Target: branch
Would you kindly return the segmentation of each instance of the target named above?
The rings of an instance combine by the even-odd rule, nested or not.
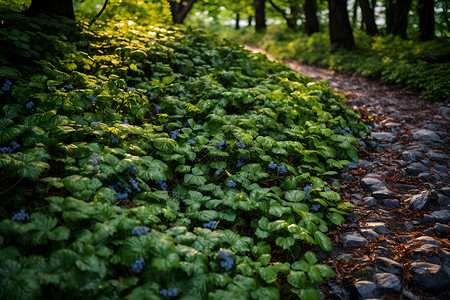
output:
[[[89,24],[90,27],[95,21],[103,12],[105,9],[107,5],[109,0],[105,0],[105,2],[102,8],[98,14],[93,18]]]
[[[281,13],[284,18],[286,19],[286,13],[283,11],[285,10],[283,10],[277,6],[275,4],[272,0],[269,0],[270,3],[274,8],[276,10],[280,13]]]

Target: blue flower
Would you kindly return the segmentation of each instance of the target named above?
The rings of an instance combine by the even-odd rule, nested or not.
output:
[[[129,197],[128,193],[122,193],[116,192],[116,199],[119,200],[119,201],[128,199],[128,195]]]
[[[97,169],[100,169],[100,166],[98,164],[101,159],[102,161],[102,158],[100,157],[98,157],[94,155],[91,156],[91,162],[89,163]]]
[[[114,135],[111,135],[111,142],[114,143],[119,143],[119,138]]]
[[[314,189],[313,185],[311,184],[309,185],[308,185],[304,188],[304,192],[308,193],[313,189]]]
[[[137,260],[131,265],[131,267],[130,271],[133,271],[135,273],[141,273],[145,266],[145,263],[144,258],[141,258]]]
[[[267,133],[268,132],[264,131],[263,130],[262,135],[267,135]]]
[[[214,145],[215,147],[221,150],[222,150],[223,147],[227,147],[229,145],[228,142],[224,141],[223,141],[221,142],[220,142]]]
[[[224,260],[220,262],[221,267],[228,271],[232,268],[234,264],[234,260],[232,259],[231,254],[230,252],[226,252],[220,251],[219,253],[219,257],[223,259],[225,259]]]
[[[349,127],[346,127],[342,130],[342,134],[345,134],[347,132],[353,135],[353,133],[350,129]]]
[[[193,139],[189,139],[188,141],[187,139],[187,143],[192,144],[190,145],[194,145],[196,143]]]
[[[35,106],[35,104],[31,101],[26,104],[26,108],[30,110],[34,108]]]
[[[320,209],[321,205],[319,204],[313,204],[313,206],[312,204],[310,208],[312,211],[316,211],[316,212]]]
[[[238,160],[236,166],[238,168],[240,168],[245,165],[244,161],[242,160]]]
[[[307,195],[306,193],[304,200],[307,200],[312,198],[312,196],[308,193]]]
[[[127,169],[125,169],[123,173],[126,175],[129,175],[136,176],[136,167],[132,166],[128,167]]]
[[[14,150],[10,147],[1,147],[0,150],[1,152],[6,153],[12,153],[13,151]]]
[[[189,124],[186,120],[183,124],[184,129],[185,128],[189,127]]]
[[[372,126],[368,125],[366,125],[366,130],[372,130]]]
[[[176,140],[179,133],[180,133],[180,129],[176,129],[176,130],[171,131],[169,134],[171,138],[171,139]]]
[[[277,166],[277,175],[279,175],[287,173],[287,171],[285,165],[281,165],[283,166]]]
[[[276,169],[277,168],[277,164],[273,161],[271,161],[268,166],[268,167],[272,169]]]
[[[2,89],[4,92],[9,91],[12,85],[12,82],[8,80],[6,80],[2,87]]]
[[[366,146],[365,142],[361,141],[360,140],[359,145],[362,147],[360,148],[365,148]]]
[[[92,122],[91,125],[92,126],[94,127],[101,123],[100,121],[96,122]]]
[[[328,187],[323,187],[323,191],[332,190]]]
[[[352,161],[355,163],[358,163],[358,159],[355,157],[353,159],[352,157]]]
[[[211,87],[207,84],[205,84],[204,87]]]
[[[11,148],[12,146],[13,151],[14,151],[22,146],[16,142],[18,141],[11,141],[10,144]]]
[[[165,297],[176,297],[178,294],[178,289],[176,288],[172,288],[174,289],[164,289],[160,290],[159,294]]]
[[[147,233],[150,229],[147,227],[138,226],[132,229],[132,234],[135,235],[139,235],[137,236]]]
[[[65,90],[70,90],[74,89],[74,86],[71,84],[67,84],[69,85],[64,85],[63,88],[67,89]]]
[[[224,170],[224,168],[220,168],[216,170],[215,175],[220,175]]]
[[[235,143],[237,147],[241,148],[245,148],[247,146],[245,144],[240,142],[237,142]]]
[[[236,185],[236,183],[231,180],[228,180],[226,184],[227,187],[235,187]]]
[[[228,58],[232,58],[233,57],[232,54],[228,54],[227,56]]]
[[[155,105],[155,109],[157,114],[159,114],[162,109],[162,107],[158,105]]]
[[[155,183],[160,185],[161,189],[166,190],[167,190],[167,183],[164,181],[156,181]]]
[[[132,178],[131,179],[130,177],[129,182],[132,186],[137,192],[141,192],[141,190],[136,180]]]
[[[22,208],[19,213],[15,214],[12,218],[13,221],[21,221],[30,220],[30,217],[27,212],[26,214],[25,212]]]
[[[90,102],[94,103],[98,100],[95,96],[91,95],[88,96],[88,98],[92,101]]]
[[[129,125],[129,124],[128,120],[123,120],[125,121],[121,122],[122,126],[124,124]]]
[[[11,146],[9,146],[1,147],[0,150],[1,152],[6,153],[11,153],[15,151],[16,150],[22,146],[16,142],[18,141],[11,141],[9,145]]]
[[[248,154],[247,156],[242,156],[240,157],[244,160],[250,159],[249,158]]]
[[[136,90],[136,88],[132,87],[128,87],[127,90],[127,92],[135,92]]]
[[[207,223],[203,223],[203,227],[206,228],[210,228],[212,230],[214,229],[217,223],[217,221],[211,221]]]

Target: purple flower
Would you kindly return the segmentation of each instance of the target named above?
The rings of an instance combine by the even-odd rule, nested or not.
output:
[[[281,165],[283,166],[277,166],[277,175],[279,175],[287,173],[287,171],[285,165]]]
[[[102,161],[102,158],[100,157],[98,157],[94,155],[91,156],[91,162],[89,163],[97,169],[100,169],[100,166],[98,164],[101,159]]]
[[[196,142],[192,139],[190,139],[186,142],[192,145],[196,144],[194,143]]]
[[[178,294],[178,289],[176,288],[172,288],[174,289],[164,289],[160,290],[159,294],[165,297],[176,297]]]
[[[235,187],[236,185],[236,183],[231,180],[228,180],[226,184],[227,187]]]
[[[95,96],[91,95],[88,96],[88,98],[92,101],[90,102],[94,103],[98,100]]]
[[[216,170],[215,175],[220,175],[224,170],[224,168],[220,168]]]
[[[272,169],[276,169],[277,168],[277,164],[273,161],[271,161],[268,166],[268,167]]]
[[[130,272],[131,271],[133,271],[135,273],[141,273],[145,266],[145,263],[144,258],[141,258],[137,260],[131,266]]]
[[[141,192],[141,190],[136,180],[132,178],[131,179],[130,177],[129,182],[132,186],[137,192]]]
[[[313,185],[311,184],[309,185],[308,185],[304,188],[304,192],[308,193],[313,189],[314,189]]]
[[[132,234],[135,235],[139,236],[140,235],[147,233],[150,229],[147,227],[138,226],[132,229]]]
[[[228,58],[232,58],[233,57],[232,54],[228,54],[227,56]]]
[[[235,143],[237,147],[241,148],[245,148],[247,146],[245,144],[240,142],[237,142]]]
[[[127,92],[135,92],[136,90],[136,88],[132,87],[128,87],[127,90]]]
[[[220,251],[218,256],[224,260],[220,262],[221,267],[228,271],[233,267],[234,263],[234,261],[232,257],[230,256],[233,255],[229,252],[226,252]]]
[[[319,204],[313,204],[313,206],[312,204],[310,208],[312,211],[316,211],[316,212],[320,209],[321,205]]]
[[[218,148],[218,149],[222,150],[223,147],[227,147],[229,145],[228,142],[224,141],[220,142],[214,145],[214,147]]]
[[[176,130],[171,131],[169,134],[171,138],[171,139],[176,140],[179,133],[180,133],[180,129],[176,129]]]
[[[211,221],[207,223],[203,223],[203,227],[206,228],[210,228],[211,230],[215,230],[214,229],[217,223],[217,221]]]
[[[27,212],[26,214],[25,212],[22,208],[19,213],[15,214],[12,218],[13,221],[21,221],[30,220],[30,217]]]
[[[167,183],[164,181],[156,181],[155,183],[160,185],[161,189],[166,190],[167,190]]]
[[[31,101],[26,104],[26,108],[30,110],[34,108],[35,106],[35,104]]]
[[[94,127],[101,123],[102,122],[98,121],[96,122],[92,122],[91,125],[92,126]]]
[[[353,159],[352,157],[352,161],[355,163],[358,163],[358,158],[354,157]]]
[[[74,89],[74,86],[71,84],[67,84],[69,85],[64,85],[63,88],[67,89],[65,90],[70,90]]]
[[[204,87],[211,87],[207,84],[205,84]]]
[[[306,194],[304,200],[308,200],[312,198],[310,194],[308,194],[310,193]]]
[[[127,169],[125,169],[123,173],[126,175],[129,175],[136,176],[136,167],[132,166],[128,167]]]
[[[240,168],[245,165],[244,161],[242,160],[238,160],[236,166],[238,168]]]
[[[2,89],[4,92],[9,91],[12,85],[12,82],[8,80],[6,80],[2,87]]]
[[[349,127],[346,127],[342,130],[342,134],[345,134],[347,132],[353,135],[353,133],[350,129]]]
[[[158,105],[155,105],[155,109],[157,114],[159,114],[162,109],[162,107]]]

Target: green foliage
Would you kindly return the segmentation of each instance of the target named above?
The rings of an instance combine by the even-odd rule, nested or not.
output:
[[[354,32],[357,49],[351,51],[343,49],[336,49],[329,43],[329,37],[327,33],[316,33],[310,36],[290,33],[283,28],[271,26],[265,34],[254,34],[253,30],[235,31],[224,30],[223,34],[229,38],[240,40],[256,45],[265,49],[271,54],[280,59],[294,59],[302,62],[324,66],[334,70],[348,72],[355,72],[370,78],[379,78],[385,81],[409,88],[424,95],[427,99],[444,101],[450,97],[450,91],[448,83],[450,79],[450,47],[448,39],[444,38],[425,42],[413,40],[404,40],[397,36],[371,36],[361,31]]]
[[[199,299],[233,298],[279,299],[281,285],[287,292],[306,300],[318,297],[317,285],[333,274],[330,268],[318,263],[311,249],[331,250],[331,243],[326,235],[329,227],[343,222],[348,204],[343,203],[331,184],[332,180],[357,153],[360,141],[367,133],[357,114],[344,106],[345,99],[332,91],[325,82],[316,82],[262,56],[251,53],[232,41],[222,41],[194,30],[160,26],[144,29],[138,25],[115,26],[104,23],[101,30],[91,31],[84,24],[43,16],[31,19],[15,14],[6,14],[0,36],[7,46],[0,48],[1,84],[11,81],[10,89],[2,91],[0,126],[0,191],[2,198],[0,230],[0,299],[66,298],[133,299],[162,299],[160,291],[176,289],[180,298]],[[346,126],[355,134],[341,133]],[[281,251],[285,261],[279,261]]]

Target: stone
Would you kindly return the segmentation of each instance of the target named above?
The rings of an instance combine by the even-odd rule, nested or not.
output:
[[[405,225],[405,228],[409,231],[410,231],[414,230],[414,226],[411,222],[407,221],[406,221],[404,225]]]
[[[403,290],[402,294],[403,296],[404,297],[409,300],[419,300],[419,297],[414,295],[413,293],[407,290]]]
[[[354,176],[350,174],[345,174],[345,173],[341,175],[342,180],[344,181],[348,181],[352,182],[355,181],[355,177]]]
[[[341,240],[344,246],[349,247],[358,247],[362,245],[367,243],[369,241],[365,238],[360,236],[353,233],[351,234],[345,235]]]
[[[431,244],[426,244],[422,245],[413,251],[417,252],[415,253],[420,253],[421,255],[428,256],[432,256],[435,252],[435,251],[440,249],[442,247]]]
[[[399,278],[396,275],[388,273],[379,273],[375,275],[375,278],[378,286],[384,294],[399,294],[401,293],[403,289],[403,285]]]
[[[434,132],[435,131],[424,129],[420,129],[418,130],[413,130],[413,139],[417,140],[422,139],[424,140],[422,141],[439,141],[440,139],[439,135]]]
[[[369,229],[363,229],[359,230],[362,236],[368,239],[380,239],[380,238],[379,234],[374,231],[375,230]]]
[[[422,172],[424,173],[421,173],[416,177],[421,180],[426,180],[432,177],[432,174],[428,172]]]
[[[444,187],[446,188],[442,188],[440,191],[440,193],[441,193],[446,196],[449,197],[450,197],[450,187]]]
[[[429,158],[433,160],[441,161],[445,161],[450,159],[450,156],[440,151],[430,151],[427,153]]]
[[[377,200],[375,198],[371,197],[366,197],[362,199],[363,203],[363,205],[366,205],[370,207],[376,207],[378,204]]]
[[[384,142],[391,142],[395,141],[395,136],[393,133],[387,132],[372,132],[371,137],[379,141]]]
[[[410,191],[411,190],[416,190],[417,188],[417,186],[408,184],[396,184],[396,188],[398,189]]]
[[[384,190],[377,191],[372,193],[372,195],[375,199],[380,200],[388,199],[392,199],[394,195],[394,193],[388,189],[384,189]]]
[[[367,189],[371,191],[372,192],[374,192],[387,189],[386,184],[385,186],[384,182],[379,179],[370,177],[364,177],[361,181],[361,183],[362,187]]]
[[[435,223],[436,221],[436,219],[432,216],[428,214],[424,214],[422,219],[422,223],[426,223],[424,224],[431,223]]]
[[[399,200],[395,199],[386,199],[388,200],[384,200],[383,204],[388,207],[395,208],[400,208],[401,206]]]
[[[328,283],[328,285],[332,293],[336,295],[341,299],[349,299],[350,293],[346,288],[338,284],[334,283]]]
[[[412,275],[411,279],[415,282],[418,287],[424,291],[437,294],[447,288],[449,284],[449,279],[447,274],[444,268],[440,265],[423,262],[412,262],[411,265],[410,274]]]
[[[376,298],[380,296],[381,296],[376,284],[373,282],[362,280],[354,283],[353,288],[354,297],[351,297],[351,299],[365,299]]]
[[[367,222],[365,225],[365,227],[373,228],[375,231],[380,233],[387,234],[391,232],[387,229],[385,222]]]
[[[428,190],[417,195],[415,195],[405,200],[408,204],[408,207],[413,210],[416,211],[420,211],[426,207],[428,205],[429,201],[430,193]]]
[[[335,260],[342,261],[351,261],[353,259],[353,255],[348,253],[343,253],[345,254],[341,254],[335,258],[337,259]]]
[[[440,243],[435,239],[427,236],[422,236],[415,239],[415,241],[421,242],[423,244],[427,244],[434,245],[440,247]]]
[[[440,206],[444,207],[448,207],[450,204],[450,197],[444,195],[439,193],[437,197],[438,197],[438,202]]]
[[[438,223],[434,226],[433,230],[436,232],[444,234],[450,234],[450,226]]]
[[[438,222],[444,223],[448,223],[450,220],[450,210],[444,209],[446,210],[440,210],[432,212],[430,215],[435,218]]]
[[[417,175],[424,172],[428,171],[428,169],[426,166],[419,162],[414,162],[416,163],[411,163],[410,165],[405,168],[407,172],[412,174]]]
[[[419,151],[403,151],[400,156],[402,160],[404,160],[408,162],[413,162],[417,161],[421,159],[423,155],[423,153]]]
[[[402,273],[404,268],[403,265],[393,260],[386,257],[377,257],[375,261],[378,267],[382,270],[388,273],[398,274]]]

